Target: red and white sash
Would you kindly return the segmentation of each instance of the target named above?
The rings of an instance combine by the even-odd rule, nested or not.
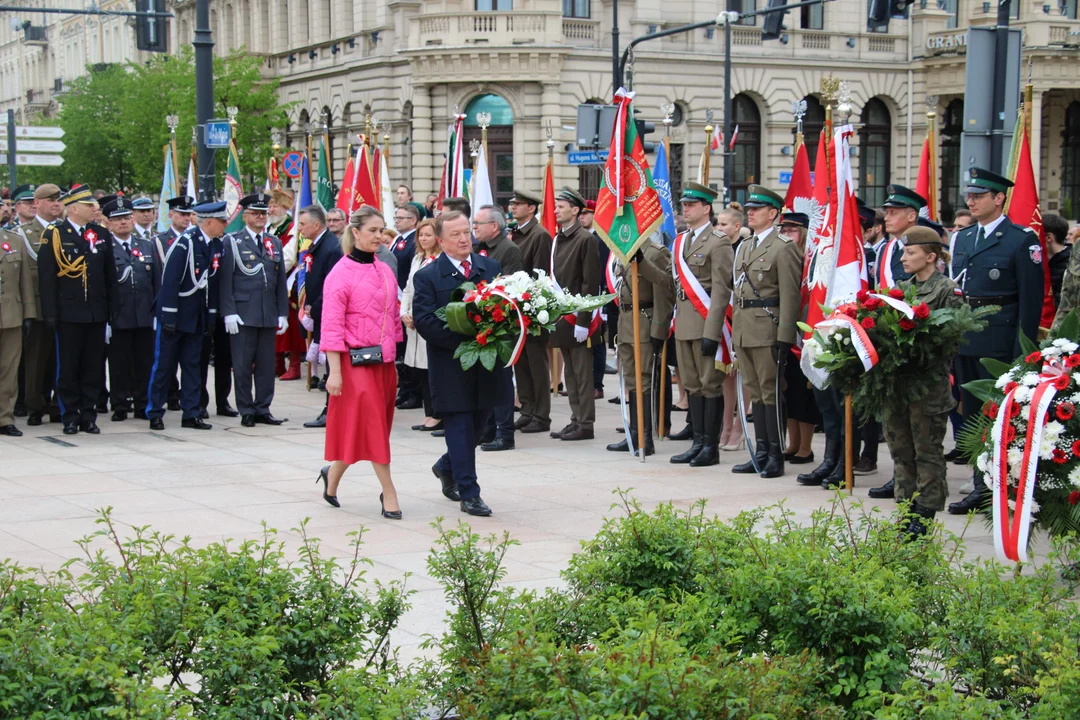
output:
[[[672,273],[677,286],[682,288],[688,299],[695,309],[703,319],[707,318],[711,305],[711,299],[708,293],[690,269],[683,252],[684,243],[689,232],[677,236],[674,243],[673,253],[676,260],[672,263]],[[731,367],[734,361],[731,324],[729,320],[725,318],[718,350],[714,359],[721,365],[721,369],[727,372]],[[674,329],[675,317],[672,325]]]
[[[895,250],[899,240],[894,237],[887,242],[883,250],[882,257],[878,259],[878,276],[877,280],[879,289],[888,289],[894,287],[896,283],[893,275],[891,263],[892,255]]]

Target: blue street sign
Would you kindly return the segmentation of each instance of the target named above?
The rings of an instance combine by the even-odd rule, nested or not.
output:
[[[204,143],[207,148],[216,149],[221,149],[228,148],[231,137],[231,128],[228,120],[215,119],[213,120],[208,120],[205,126]]]
[[[781,171],[779,175],[779,183],[783,185],[787,185],[791,183],[793,173],[790,171]]]
[[[608,155],[608,150],[604,149],[597,151],[573,151],[568,153],[568,161],[570,165],[601,165],[606,162]]]

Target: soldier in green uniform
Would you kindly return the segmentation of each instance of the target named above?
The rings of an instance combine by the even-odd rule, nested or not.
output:
[[[647,240],[632,260],[638,264],[638,306],[640,314],[640,336],[638,340],[640,347],[642,385],[641,392],[644,408],[645,452],[646,456],[654,454],[651,391],[655,347],[659,351],[668,337],[673,309],[673,298],[670,268],[671,256],[666,247]],[[638,442],[636,371],[634,352],[633,301],[631,289],[630,267],[618,264],[615,276],[620,279],[618,286],[619,317],[617,331],[618,350],[620,365],[629,399],[629,427],[634,445]],[[608,445],[607,450],[617,452],[629,452],[630,444],[625,437],[622,441]]]
[[[723,336],[726,312],[731,295],[732,269],[734,258],[731,239],[711,224],[712,205],[718,192],[702,184],[691,182],[685,186],[680,202],[684,218],[691,229],[675,238],[671,267],[676,301],[675,346],[680,378],[688,396],[693,442],[689,450],[672,457],[670,462],[698,467],[719,464],[719,438],[723,420],[723,382],[726,374],[715,366]]]
[[[799,247],[775,228],[785,201],[780,195],[759,185],[750,185],[748,198],[744,205],[748,212],[748,226],[754,234],[741,244],[735,262],[733,304],[733,337],[736,361],[752,400],[756,442],[755,458],[732,468],[734,473],[755,473],[760,467],[760,475],[765,478],[778,477],[784,474],[784,450],[781,441],[777,386],[783,363],[796,341],[797,323],[801,309],[800,289],[803,259]]]
[[[924,522],[932,520],[937,512],[944,510],[948,493],[943,443],[950,412],[956,404],[950,391],[949,368],[951,357],[943,357],[924,369],[933,384],[925,396],[913,402],[906,402],[900,407],[887,406],[883,408],[885,436],[894,461],[895,493],[896,500],[911,500],[912,518],[905,532],[913,538],[928,532]],[[957,284],[936,270],[939,259],[949,262],[948,252],[937,234],[929,228],[917,226],[908,229],[903,239],[903,266],[912,279],[900,283],[901,288],[916,287],[918,301],[932,309],[958,307],[962,303]]]
[[[20,236],[15,231],[3,230],[0,234],[0,435],[17,437],[23,434],[14,424],[14,409],[18,388],[18,371],[22,349],[24,330],[29,330],[30,321],[37,316],[37,304],[31,276],[31,266],[36,264],[27,251]],[[18,188],[15,194],[19,200]]]

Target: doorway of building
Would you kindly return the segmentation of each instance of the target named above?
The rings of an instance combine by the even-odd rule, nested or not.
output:
[[[513,113],[507,101],[497,94],[485,94],[474,98],[466,105],[463,137],[466,153],[472,140],[480,141],[482,133],[476,117],[483,111],[491,116],[491,123],[487,130],[487,166],[495,203],[506,209],[514,190]],[[470,168],[472,161],[469,157]]]

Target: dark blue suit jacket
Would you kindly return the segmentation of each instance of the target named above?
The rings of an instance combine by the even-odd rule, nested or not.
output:
[[[216,294],[204,288],[191,292],[197,282],[211,271],[214,255],[219,254],[220,250],[206,243],[197,225],[182,234],[172,245],[167,255],[157,302],[159,325],[174,326],[178,332],[188,333],[201,332],[216,320],[217,306]],[[193,263],[196,278],[192,278],[190,270]],[[189,264],[189,252],[193,255]]]
[[[454,358],[454,352],[465,337],[447,329],[445,322],[437,317],[434,311],[449,304],[451,295],[465,280],[448,257],[444,253],[434,262],[418,271],[414,276],[413,316],[417,331],[427,341],[428,371],[432,400],[436,415],[493,408],[512,402],[503,379],[503,363],[497,362],[493,372],[488,371],[478,362],[468,371],[463,371],[459,360]],[[500,264],[491,258],[472,253],[470,257],[471,273],[468,279],[475,283],[483,280],[490,281],[500,274]]]
[[[404,234],[391,246],[391,250],[396,259],[397,265],[397,276],[399,288],[404,290],[408,280],[412,259],[415,254],[415,248],[416,230],[412,230]]]

